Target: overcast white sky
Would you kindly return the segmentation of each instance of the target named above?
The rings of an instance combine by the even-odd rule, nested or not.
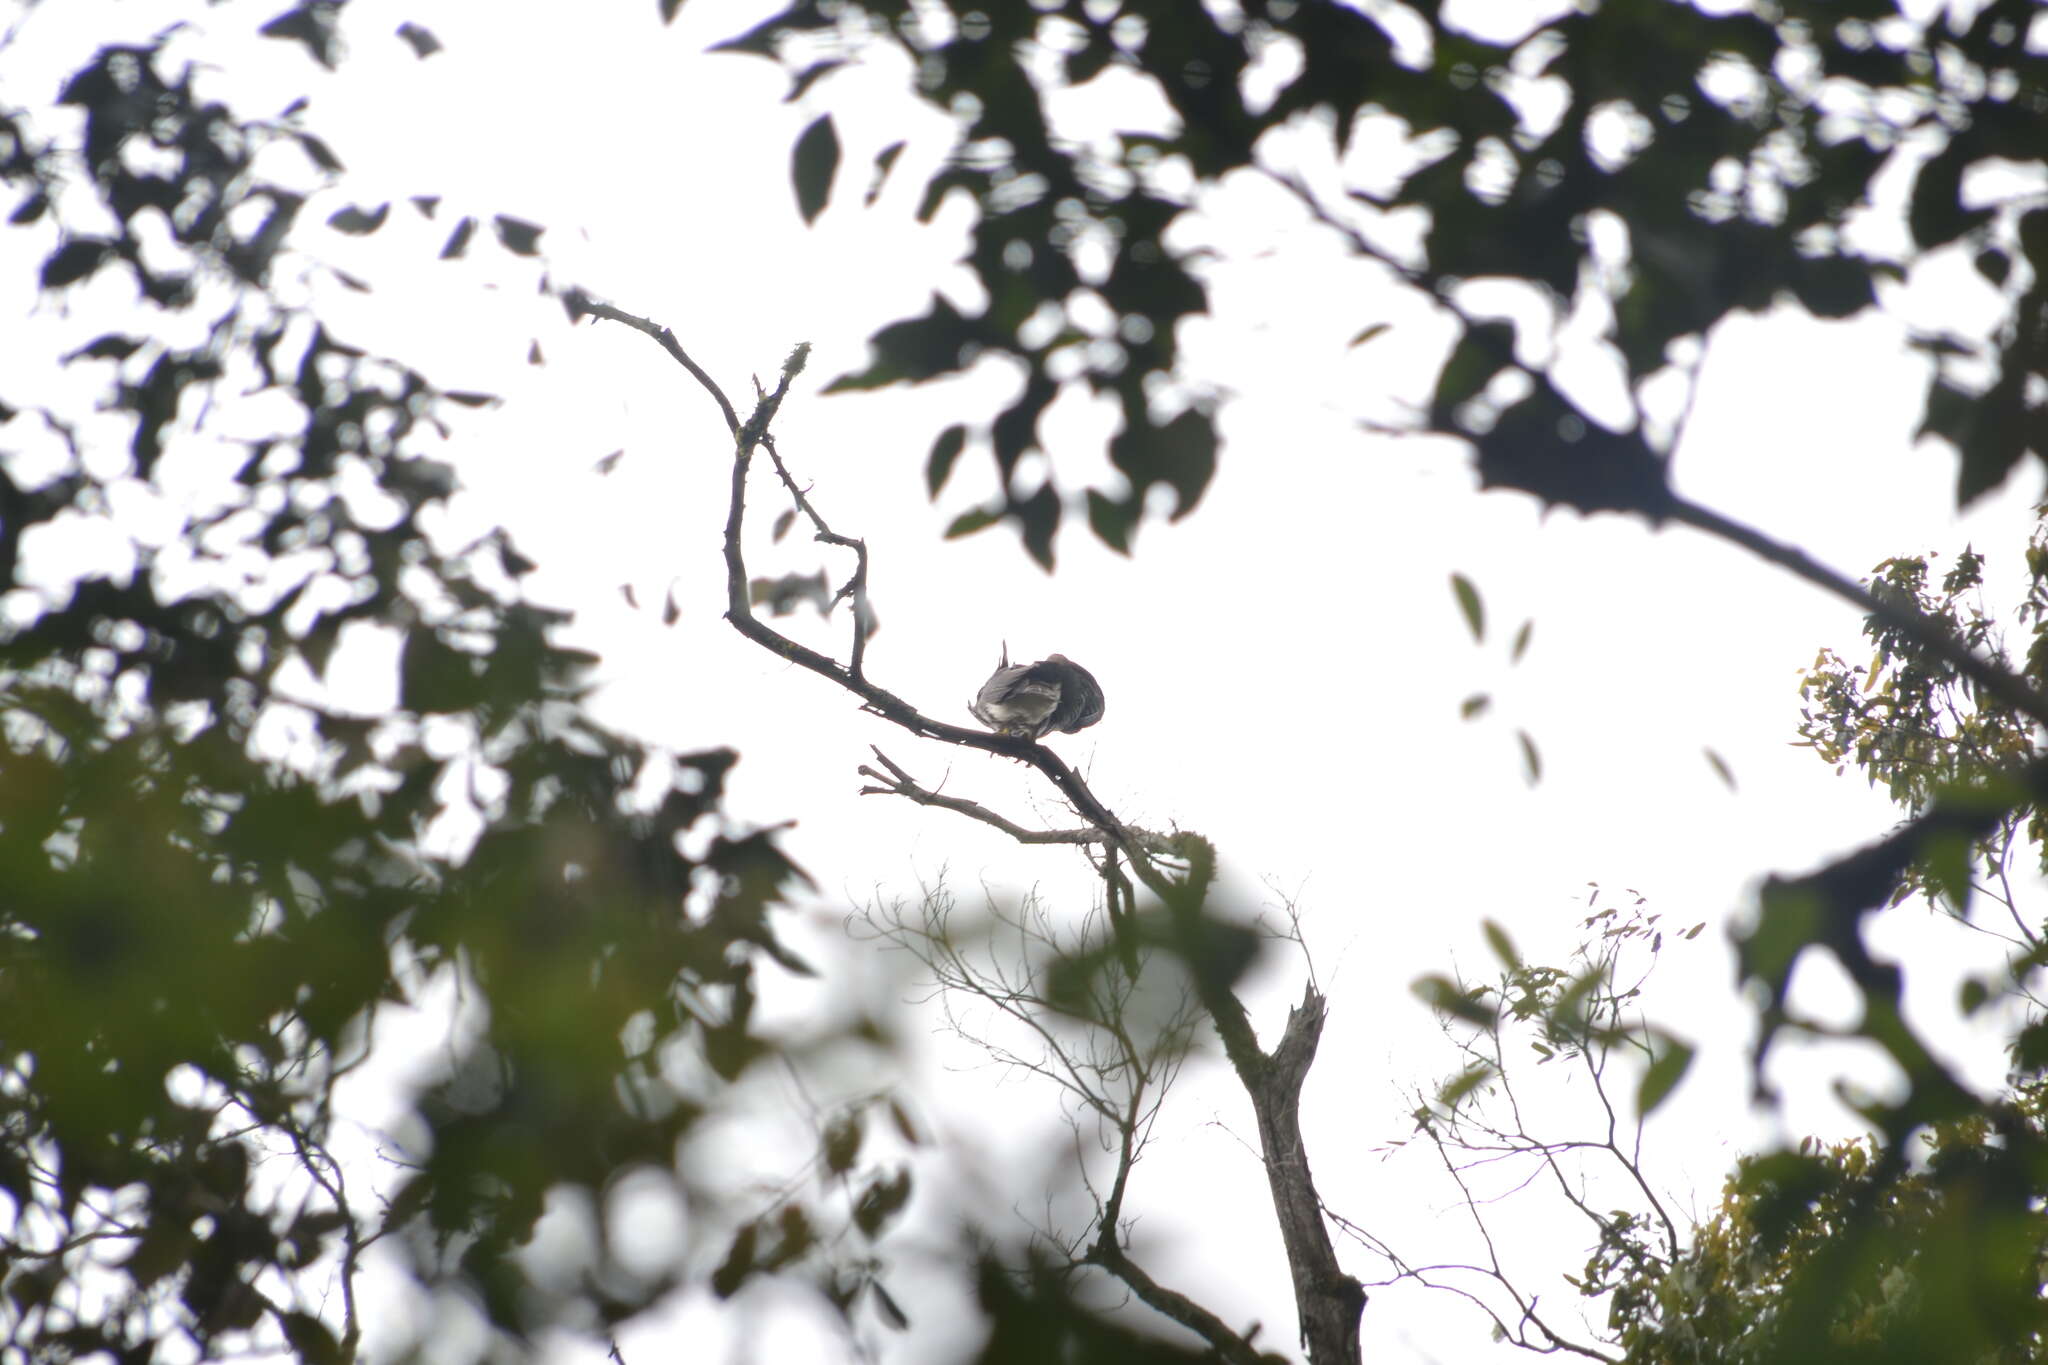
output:
[[[548,273],[669,325],[738,402],[803,339],[817,349],[778,424],[782,449],[836,529],[868,539],[880,624],[869,674],[934,715],[957,720],[1004,640],[1018,658],[1064,651],[1093,670],[1109,697],[1102,725],[1053,742],[1127,820],[1201,830],[1222,850],[1228,898],[1248,912],[1293,896],[1332,1015],[1304,1109],[1312,1159],[1329,1205],[1396,1241],[1438,1235],[1445,1197],[1372,1149],[1406,1133],[1401,1091],[1452,1066],[1409,982],[1455,963],[1483,974],[1482,916],[1505,924],[1532,957],[1563,957],[1592,883],[1638,890],[1675,925],[1708,920],[1709,933],[1669,955],[1650,1009],[1704,1046],[1695,1077],[1651,1126],[1656,1166],[1684,1206],[1706,1211],[1735,1152],[1775,1135],[1857,1131],[1822,1083],[1845,1059],[1783,1054],[1784,1113],[1746,1114],[1742,1009],[1724,934],[1765,872],[1802,870],[1885,831],[1895,812],[1795,747],[1797,675],[1823,644],[1862,654],[1856,613],[1716,543],[1615,518],[1544,517],[1522,496],[1480,495],[1457,447],[1361,431],[1425,396],[1448,332],[1253,183],[1215,193],[1200,233],[1219,247],[1210,315],[1186,335],[1193,379],[1229,391],[1221,471],[1200,509],[1180,526],[1148,525],[1128,560],[1071,531],[1047,577],[1002,529],[948,544],[942,528],[990,490],[972,449],[937,507],[924,502],[921,464],[939,428],[992,415],[1008,390],[1002,375],[918,392],[821,398],[823,382],[861,364],[866,334],[942,289],[973,299],[956,258],[967,218],[957,203],[920,228],[909,214],[947,130],[901,95],[902,71],[853,71],[824,84],[848,150],[837,195],[813,229],[798,224],[786,172],[792,137],[824,105],[786,106],[774,67],[703,51],[766,12],[750,0],[692,0],[667,30],[648,4],[447,6],[356,0],[345,13],[351,57],[328,79],[279,46],[250,109],[312,93],[310,120],[350,165],[349,201],[444,194],[433,224],[401,207],[381,235],[360,243],[314,228],[342,199],[309,210],[301,246],[379,281],[368,300],[329,290],[348,339],[399,355],[442,383],[506,396],[466,426],[462,469],[479,516],[504,517],[539,564],[538,591],[577,610],[576,639],[604,654],[604,716],[677,747],[737,746],[730,811],[744,821],[798,820],[787,845],[822,888],[793,936],[837,968],[827,989],[896,994],[891,966],[840,942],[845,911],[947,873],[963,893],[1037,885],[1079,914],[1091,888],[1072,854],[1022,848],[953,816],[855,792],[872,743],[919,776],[1018,816],[1065,823],[1056,803],[1010,763],[912,740],[855,710],[847,696],[749,646],[720,621],[726,436],[710,401],[645,338],[619,327],[567,325],[524,267],[480,246],[472,264],[431,259],[457,214],[507,212],[547,225]],[[1953,457],[1911,441],[1926,373],[1895,320],[1826,326],[1783,314],[1718,331],[1677,475],[1682,490],[1859,575],[1888,554],[1976,545],[2015,562],[2040,481],[2031,467],[1959,524],[1949,512]],[[1245,1113],[1219,1075],[1193,1075],[1136,1198],[1161,1277],[1289,1343],[1293,1313]],[[916,1110],[962,1152],[956,1197],[985,1175],[996,1213],[1031,1193],[1001,1184],[1057,1131],[1050,1097],[975,1072],[910,1077]],[[73,2],[36,11],[0,71],[17,100],[74,68],[93,42],[162,25],[164,9]],[[1484,1322],[1444,1301],[1384,1291],[1367,1312],[1368,1350],[1381,1360],[1479,1359]],[[732,1359],[824,1358],[814,1310],[765,1295]],[[1879,938],[1919,962],[1986,960],[1986,947],[1911,907],[1887,915]],[[1063,484],[1103,468],[1104,418],[1077,401],[1049,429]],[[1980,316],[1982,282],[1958,264],[1915,289],[1917,315]],[[1301,988],[1302,963],[1277,952],[1249,995],[1269,1041]],[[663,1330],[720,1331],[695,1300],[620,1339],[628,1360],[664,1358]],[[1481,587],[1493,629],[1475,648],[1446,586],[1456,570]],[[922,1325],[947,1318],[948,1284],[906,1275],[891,1283]],[[875,208],[859,205],[872,151],[903,136],[911,146]],[[1924,1020],[1948,1016],[1955,974],[1915,975]],[[407,17],[427,23],[448,49],[421,63],[392,32]],[[1996,1048],[1947,1032],[1982,1082],[2001,1074]],[[816,550],[795,536],[752,567],[810,569]],[[1516,727],[1541,744],[1544,780],[1525,783]],[[1149,108],[1110,100],[1076,117],[1137,122]],[[1588,1238],[1551,1241],[1556,1270],[1576,1270]],[[1507,637],[1535,617],[1528,657],[1506,668]],[[1485,689],[1494,713],[1461,723],[1459,700]],[[1831,983],[1818,971],[1801,984],[1825,1012]],[[1729,793],[1702,748],[1724,756],[1740,786]],[[1375,320],[1391,331],[1353,350],[1344,341]],[[803,638],[844,649],[839,620]],[[659,604],[672,589],[682,618],[665,629]],[[775,1002],[795,1016],[814,1002],[794,990]]]

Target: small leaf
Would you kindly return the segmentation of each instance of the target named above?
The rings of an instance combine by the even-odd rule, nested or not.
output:
[[[1519,663],[1529,645],[1533,631],[1533,618],[1525,620],[1518,629],[1511,644],[1509,658],[1511,664]]]
[[[1413,992],[1434,1010],[1473,1025],[1490,1028],[1497,1022],[1495,1013],[1476,992],[1467,990],[1441,974],[1431,974],[1417,980],[1412,987]]]
[[[750,1223],[738,1231],[724,1261],[713,1273],[710,1284],[720,1299],[732,1297],[756,1267],[756,1249],[759,1233],[758,1225]]]
[[[446,260],[459,258],[464,255],[478,222],[474,217],[464,216],[451,233],[439,255],[439,259]]]
[[[1347,344],[1348,347],[1356,347],[1372,340],[1390,330],[1391,324],[1384,322],[1379,322],[1367,326],[1353,336]]]
[[[890,173],[906,144],[902,141],[897,141],[883,148],[874,159],[872,177],[864,198],[864,206],[872,207],[882,193]]]
[[[1486,693],[1476,693],[1469,696],[1461,703],[1460,710],[1461,718],[1469,721],[1483,714],[1491,705],[1490,695]]]
[[[497,405],[501,401],[497,396],[485,393],[470,391],[443,391],[441,396],[449,401],[469,407],[479,408]]]
[[[280,1321],[287,1339],[298,1359],[311,1365],[337,1365],[345,1359],[340,1343],[329,1328],[319,1318],[301,1310],[289,1310],[281,1314]]]
[[[430,31],[417,23],[407,22],[400,24],[396,34],[411,46],[418,58],[424,59],[441,50],[444,46]]]
[[[1646,1117],[1666,1100],[1688,1071],[1694,1056],[1694,1048],[1674,1038],[1662,1038],[1650,1066],[1646,1070],[1638,1087],[1637,1098],[1638,1113]]]
[[[932,446],[928,459],[926,473],[929,497],[935,499],[943,488],[957,459],[964,447],[967,431],[964,425],[954,424],[942,431]]]
[[[609,475],[614,471],[625,452],[622,448],[609,453],[598,461],[595,466],[595,471],[601,475]]]
[[[1444,1109],[1454,1109],[1495,1076],[1495,1071],[1491,1064],[1482,1061],[1473,1063],[1456,1076],[1447,1081],[1438,1091],[1437,1100]]]
[[[906,1330],[910,1325],[910,1321],[901,1308],[878,1280],[870,1280],[869,1289],[886,1324],[894,1330],[901,1331]]]
[[[834,1175],[842,1174],[852,1168],[858,1157],[866,1133],[858,1112],[843,1116],[828,1126],[823,1136],[822,1153],[827,1170]]]
[[[494,216],[493,222],[500,241],[509,251],[522,256],[533,256],[539,253],[538,239],[545,229],[539,225],[507,215],[500,214]]]
[[[374,232],[382,226],[388,217],[391,205],[388,201],[370,211],[354,205],[346,206],[331,214],[327,220],[328,225],[341,232],[351,235],[365,235]]]
[[[683,0],[658,0],[659,11],[664,25],[672,23],[681,7]]]
[[[1736,791],[1738,785],[1732,770],[1722,756],[1711,747],[1703,748],[1704,756],[1715,773],[1731,792]]]
[[[1532,786],[1541,782],[1542,766],[1539,752],[1531,736],[1525,730],[1517,730],[1517,736],[1523,755],[1527,779]]]
[[[900,1135],[912,1146],[922,1145],[922,1140],[907,1112],[898,1101],[892,1098],[888,1103],[888,1110],[893,1123]]]
[[[955,518],[944,533],[945,539],[957,539],[979,532],[1001,520],[1001,508],[983,507],[966,512]]]
[[[1521,967],[1521,959],[1511,939],[1503,927],[1497,922],[1489,918],[1482,921],[1482,933],[1490,947],[1503,966],[1511,970]]]
[[[819,115],[800,135],[793,149],[792,176],[799,211],[806,224],[811,224],[827,205],[840,156],[840,146],[831,115]]]
[[[1485,632],[1484,611],[1479,592],[1470,580],[1461,574],[1452,573],[1451,583],[1460,610],[1476,642],[1484,641]]]
[[[104,240],[89,238],[75,238],[67,242],[45,260],[41,273],[41,287],[45,289],[61,288],[84,278],[99,268],[112,252],[112,244]]]
[[[681,611],[672,586],[666,594],[662,614],[662,625],[667,626],[673,626],[680,617]]]
[[[895,1217],[907,1203],[912,1189],[911,1173],[907,1167],[899,1167],[894,1176],[885,1179],[878,1177],[870,1182],[855,1205],[854,1218],[856,1226],[866,1238],[873,1241],[885,1224]]]
[[[784,103],[794,103],[801,99],[815,83],[825,76],[847,64],[845,58],[828,58],[814,63],[794,75],[791,88],[784,98]]]
[[[779,543],[787,534],[793,525],[797,514],[795,509],[787,509],[778,515],[773,524],[771,535],[772,542]]]
[[[324,140],[315,135],[295,130],[292,134],[309,156],[321,170],[330,174],[337,173],[344,169],[343,163]]]

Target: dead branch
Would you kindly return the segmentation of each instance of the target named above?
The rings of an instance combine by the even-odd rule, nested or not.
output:
[[[723,544],[728,594],[726,619],[747,639],[857,695],[867,711],[916,735],[1021,760],[1040,770],[1092,829],[1034,836],[975,803],[928,792],[875,751],[892,776],[863,767],[861,774],[883,785],[863,792],[901,795],[976,818],[1025,841],[1103,847],[1098,869],[1105,878],[1126,963],[1135,977],[1132,892],[1119,863],[1160,902],[1176,937],[1192,945],[1202,937],[1204,901],[1214,874],[1214,851],[1193,835],[1157,836],[1126,826],[1058,755],[1033,739],[974,730],[933,719],[869,679],[864,672],[866,551],[862,542],[833,533],[779,459],[769,428],[809,349],[800,345],[790,356],[773,391],[760,393],[754,410],[743,423],[713,378],[690,358],[670,329],[572,292],[564,297],[571,313],[620,322],[656,340],[716,401],[735,442]],[[1314,1365],[1351,1365],[1360,1359],[1359,1316],[1365,1291],[1337,1262],[1305,1156],[1298,1116],[1300,1090],[1315,1053],[1324,1014],[1324,999],[1311,985],[1272,1055],[1262,1051],[1242,1003],[1218,972],[1191,970],[1192,986],[1256,1112],[1269,1182],[1293,1272],[1303,1340]],[[855,597],[854,638],[847,665],[798,643],[753,615],[742,543],[748,476],[755,448],[766,448],[785,487],[822,540],[854,549],[859,563],[846,591]],[[1186,1299],[1151,1283],[1115,1246],[1114,1221],[1106,1221],[1096,1245],[1112,1247],[1099,1261],[1153,1307],[1202,1333],[1228,1360],[1255,1360],[1248,1342]],[[1159,852],[1186,859],[1182,874],[1173,877],[1154,860]]]

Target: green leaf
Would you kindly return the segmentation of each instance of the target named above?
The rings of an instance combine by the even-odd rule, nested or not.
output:
[[[845,1173],[856,1163],[866,1133],[860,1114],[856,1112],[845,1115],[827,1126],[822,1143],[822,1154],[828,1171],[836,1175]]]
[[[1104,544],[1120,553],[1129,554],[1131,533],[1142,511],[1142,504],[1132,500],[1113,499],[1095,489],[1089,489],[1087,497],[1090,526]]]
[[[792,178],[799,211],[806,224],[811,224],[827,205],[841,154],[840,144],[831,115],[821,115],[805,128],[797,140],[792,153]]]
[[[759,1236],[758,1225],[750,1223],[737,1231],[726,1257],[711,1277],[711,1288],[720,1299],[730,1298],[757,1267],[756,1253]]]
[[[1483,642],[1485,634],[1484,608],[1479,592],[1470,580],[1460,573],[1452,573],[1451,584],[1460,610],[1476,643]]]
[[[1495,920],[1489,918],[1482,920],[1482,933],[1491,949],[1504,967],[1510,970],[1518,969],[1522,964],[1518,952],[1506,930]]]
[[[1454,430],[1456,409],[1483,391],[1499,371],[1512,362],[1514,331],[1508,323],[1490,322],[1470,327],[1454,348],[1440,375],[1431,407],[1431,424],[1439,430]]]
[[[287,1339],[300,1361],[312,1365],[338,1365],[344,1359],[340,1344],[331,1331],[319,1318],[300,1310],[288,1310],[281,1314],[281,1323]]]
[[[926,478],[929,498],[935,499],[942,490],[958,457],[963,450],[967,432],[964,425],[954,424],[947,427],[934,442],[927,460]]]
[[[1354,348],[1374,339],[1390,330],[1391,324],[1384,322],[1379,322],[1367,326],[1354,335],[1347,344],[1347,348]]]
[[[1517,630],[1510,647],[1509,660],[1511,664],[1519,663],[1529,646],[1533,631],[1533,618],[1525,620]]]
[[[1656,1054],[1639,1083],[1637,1094],[1638,1114],[1648,1116],[1665,1101],[1687,1073],[1694,1058],[1694,1048],[1674,1038],[1660,1037],[1657,1043]]]
[[[1738,785],[1732,770],[1723,757],[1711,747],[1705,747],[1703,753],[1710,767],[1728,789],[1732,792],[1736,791]]]
[[[1446,976],[1431,973],[1417,980],[1410,989],[1425,1003],[1438,1012],[1482,1028],[1492,1028],[1496,1022],[1496,1013],[1479,993],[1465,989]]]
[[[983,507],[968,511],[955,518],[943,534],[945,539],[956,539],[974,534],[994,524],[1001,519],[1002,513],[1000,508]]]
[[[1493,1065],[1485,1062],[1475,1062],[1447,1081],[1440,1087],[1436,1097],[1439,1104],[1445,1109],[1453,1110],[1496,1075]]]
[[[346,206],[331,214],[327,220],[329,226],[340,232],[351,235],[366,235],[375,231],[382,226],[387,219],[392,205],[387,201],[373,210],[366,210],[354,205]]]
[[[1476,693],[1469,696],[1461,703],[1460,710],[1461,719],[1470,720],[1477,718],[1490,708],[1492,698],[1486,693]]]
[[[1524,730],[1517,730],[1517,736],[1524,760],[1526,777],[1532,786],[1540,782],[1542,775],[1542,765],[1539,751],[1532,737]]]

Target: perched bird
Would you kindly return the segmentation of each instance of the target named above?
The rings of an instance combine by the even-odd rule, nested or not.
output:
[[[1005,644],[997,670],[985,681],[969,709],[978,720],[998,733],[1036,739],[1051,731],[1074,733],[1099,721],[1104,713],[1104,694],[1090,672],[1058,653],[1028,665],[1011,665]]]

